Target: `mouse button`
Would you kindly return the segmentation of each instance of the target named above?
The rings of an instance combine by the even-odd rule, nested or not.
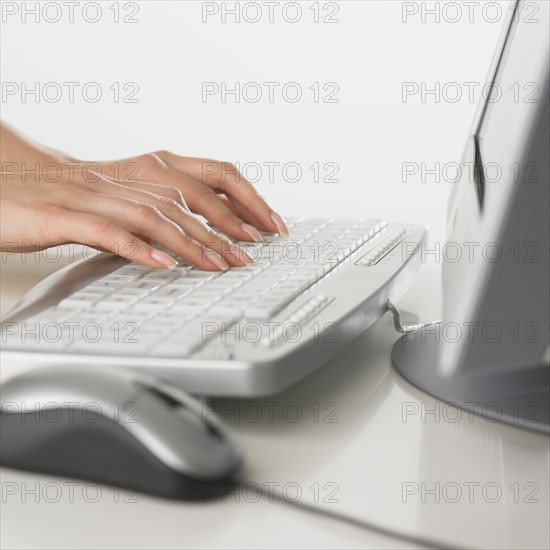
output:
[[[146,382],[140,381],[136,383],[137,392],[132,398],[138,398],[145,394],[150,393],[156,396],[170,408],[180,406],[183,402],[181,399],[177,398],[171,393],[164,391],[164,388],[159,385],[156,380]]]
[[[167,401],[171,401],[174,405],[177,404],[183,405],[188,409],[196,414],[199,418],[202,417],[202,406],[199,402],[184,391],[177,387],[154,378],[147,386],[148,389],[164,396]]]
[[[179,404],[180,405],[175,406],[173,410],[174,414],[181,418],[188,424],[193,427],[198,431],[203,431],[208,434],[214,434],[217,438],[222,436],[216,432],[212,431],[208,423],[200,417],[193,411],[183,405]]]
[[[219,439],[211,434],[209,430],[198,426],[195,419],[186,414],[180,405],[170,407],[156,392],[145,391],[135,395],[138,411],[134,422],[124,425],[154,455],[175,470],[190,477],[208,480],[215,480],[224,477],[228,472],[233,471],[240,456],[231,441]]]
[[[158,395],[171,406],[175,407],[175,411],[184,417],[190,422],[206,430],[212,435],[220,439],[228,439],[233,436],[228,428],[227,429],[217,417],[207,413],[203,403],[198,399],[191,396],[179,388],[164,382],[158,379],[154,379],[146,386],[148,390]]]
[[[92,407],[104,415],[110,414],[114,408],[125,402],[135,390],[127,378],[114,375],[105,375],[101,368],[97,370],[76,366],[48,368],[32,371],[10,379],[3,383],[1,387],[1,408],[6,412],[21,412],[38,411],[46,409],[70,407],[74,409],[84,409]]]
[[[185,400],[180,399],[178,394],[178,399],[174,398],[173,394],[165,392],[163,388],[155,384],[147,384],[137,383],[137,392],[131,396],[131,399],[126,402],[123,407],[124,409],[142,399],[145,395],[149,394],[155,397],[169,409],[172,414],[182,417],[186,422],[199,430],[208,431],[209,426],[201,420],[200,414],[197,414],[196,407],[193,407],[194,403],[186,403]]]

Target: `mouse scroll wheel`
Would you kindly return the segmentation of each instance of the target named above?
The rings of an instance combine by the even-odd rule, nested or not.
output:
[[[190,424],[200,428],[206,432],[208,432],[215,436],[221,440],[223,439],[222,434],[209,422],[204,418],[202,418],[192,411],[187,408],[183,405],[179,405],[181,406],[174,408],[174,413],[180,417],[185,419]]]
[[[191,411],[183,405],[178,405],[180,406],[174,407],[173,412],[179,417],[185,420],[187,423],[192,425],[205,431],[209,430],[209,426],[205,420],[201,419],[197,414]]]
[[[175,414],[186,421],[187,423],[203,430],[208,431],[219,437],[222,437],[209,423],[195,412],[189,409],[185,404],[157,388],[149,387],[148,386],[147,391],[155,395],[169,405],[173,412]]]

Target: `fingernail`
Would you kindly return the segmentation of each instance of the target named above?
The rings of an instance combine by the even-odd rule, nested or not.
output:
[[[163,268],[173,269],[179,264],[176,260],[167,254],[157,249],[153,249],[150,256],[157,264]]]
[[[216,265],[219,269],[223,271],[227,271],[230,267],[220,255],[214,252],[210,251],[209,250],[208,256],[207,256],[210,261]]]
[[[255,242],[263,242],[263,239],[261,235],[255,228],[248,224],[242,224],[241,227],[242,230],[249,235],[251,239]]]
[[[242,261],[247,265],[251,265],[254,263],[254,259],[242,248],[232,243],[227,245],[228,253],[235,257],[238,261]]]
[[[285,222],[281,216],[275,212],[271,212],[271,218],[275,224],[279,233],[285,236],[289,236],[289,231],[287,227]]]

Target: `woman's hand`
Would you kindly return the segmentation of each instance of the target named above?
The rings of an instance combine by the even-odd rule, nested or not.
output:
[[[175,267],[175,260],[151,246],[150,241],[155,241],[202,269],[211,270],[224,270],[231,266],[241,266],[253,262],[245,251],[201,221],[193,212],[201,215],[222,231],[238,241],[262,241],[258,229],[271,232],[289,233],[282,218],[271,209],[252,186],[230,164],[211,160],[183,157],[163,151],[124,160],[95,163],[67,160],[42,160],[37,165],[26,161],[26,171],[13,170],[19,164],[2,161],[1,189],[1,245],[3,250],[39,250],[56,245],[75,242],[114,252],[133,261],[157,268]],[[39,168],[30,174],[28,166]]]
[[[164,150],[132,158],[115,161],[99,162],[78,162],[75,166],[87,172],[93,181],[94,173],[109,180],[118,182],[130,187],[156,193],[160,184],[170,196],[177,200],[182,196],[191,211],[202,216],[219,229],[236,240],[258,242],[262,239],[257,229],[288,235],[288,230],[281,216],[272,210],[250,182],[246,180],[232,164],[209,159],[182,157]]]

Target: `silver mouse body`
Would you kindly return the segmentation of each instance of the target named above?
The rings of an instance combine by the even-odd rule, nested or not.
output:
[[[139,491],[166,497],[197,500],[211,494],[238,471],[243,459],[243,454],[233,435],[219,420],[203,413],[202,404],[181,390],[152,377],[121,369],[87,368],[78,365],[41,369],[8,380],[1,387],[0,465],[9,467],[132,487]]]

